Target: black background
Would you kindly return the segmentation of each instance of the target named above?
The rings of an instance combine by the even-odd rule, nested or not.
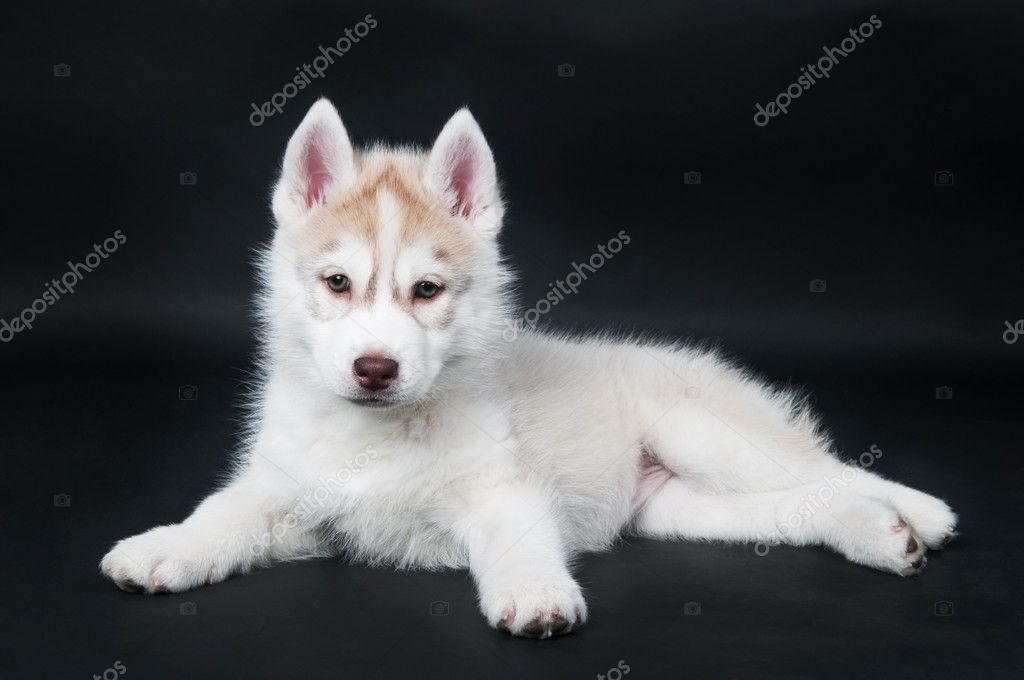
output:
[[[698,2],[678,3],[295,3],[34,4],[9,12],[4,24],[3,155],[0,318],[9,320],[118,228],[128,241],[23,332],[1,346],[5,630],[1,638],[4,677],[91,677],[121,660],[131,677],[595,677],[625,661],[632,677],[960,677],[973,670],[1011,678],[1022,666],[1021,406],[1024,342],[1004,342],[1005,323],[1024,318],[1021,223],[1021,6],[1007,2]],[[759,558],[751,547],[625,541],[617,552],[582,558],[577,569],[591,605],[592,622],[567,638],[541,643],[510,639],[484,626],[466,573],[396,573],[327,560],[280,566],[192,593],[145,598],[120,592],[98,575],[97,562],[113,540],[183,518],[227,469],[252,358],[252,250],[272,234],[267,198],[287,139],[316,96],[332,98],[355,142],[388,141],[429,145],[451,112],[468,104],[491,142],[511,207],[502,238],[525,307],[623,228],[632,242],[543,320],[546,327],[650,332],[658,337],[708,339],[775,380],[807,385],[842,451],[854,456],[874,444],[884,452],[877,471],[946,498],[960,511],[963,535],[918,578],[904,580],[858,567],[822,550],[778,548]],[[873,13],[884,25],[768,126],[754,125],[755,103],[765,104]],[[261,127],[249,124],[250,111],[368,13],[379,25]],[[936,186],[939,171],[953,172],[953,186]],[[431,616],[432,602],[447,602],[448,616]],[[701,602],[700,615],[683,615],[686,602]],[[562,62],[575,65],[574,77],[558,77]],[[182,172],[196,172],[196,185],[179,184]],[[69,64],[70,77],[53,77],[58,63]],[[813,279],[826,280],[826,293],[810,292]],[[935,399],[939,386],[951,387],[953,399]],[[70,507],[56,507],[52,496],[67,493]]]

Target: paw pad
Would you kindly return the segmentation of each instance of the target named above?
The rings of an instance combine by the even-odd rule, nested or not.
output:
[[[912,534],[908,539],[906,547],[906,552],[909,554],[916,552],[918,550],[919,546],[918,542]]]
[[[572,624],[564,617],[558,611],[554,612],[549,620],[545,620],[542,613],[538,612],[536,616],[523,627],[522,634],[527,637],[540,638],[546,638],[567,633],[571,630]]]

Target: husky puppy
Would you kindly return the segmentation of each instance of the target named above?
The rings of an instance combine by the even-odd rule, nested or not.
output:
[[[608,549],[622,533],[659,538],[827,546],[854,562],[907,577],[923,569],[926,549],[940,548],[954,535],[957,518],[944,501],[840,460],[801,400],[741,371],[710,351],[607,337],[573,338],[535,333],[514,323],[506,286],[510,281],[497,244],[504,211],[492,153],[471,113],[463,108],[448,121],[429,152],[381,147],[356,152],[334,107],[325,99],[315,103],[289,141],[272,203],[277,229],[261,260],[262,385],[253,405],[249,434],[230,482],[200,503],[188,519],[121,540],[101,561],[101,571],[123,589],[150,593],[186,590],[278,561],[340,552],[371,564],[407,568],[468,568],[477,582],[481,611],[490,625],[517,635],[543,638],[568,632],[587,619],[587,604],[568,566],[574,554]]]

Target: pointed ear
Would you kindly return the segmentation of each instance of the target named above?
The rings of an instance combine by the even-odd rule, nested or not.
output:
[[[493,156],[480,128],[468,109],[463,108],[454,114],[441,131],[429,154],[426,183],[443,196],[453,215],[469,220],[479,233],[493,237],[500,231],[503,209]]]
[[[287,223],[304,217],[331,197],[348,187],[355,178],[354,154],[348,135],[336,110],[327,99],[320,99],[311,108],[290,139],[284,156],[281,174],[273,195],[272,205],[275,216],[279,224]]]

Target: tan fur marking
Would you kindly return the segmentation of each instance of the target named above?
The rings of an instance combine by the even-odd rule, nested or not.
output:
[[[372,305],[384,281],[380,280],[383,268],[381,248],[378,239],[382,230],[378,198],[379,192],[385,190],[391,193],[398,207],[396,219],[401,221],[398,247],[422,241],[429,243],[435,258],[443,261],[463,277],[470,276],[476,256],[476,239],[462,222],[450,214],[442,200],[424,186],[425,155],[400,151],[374,150],[356,156],[357,177],[353,186],[340,198],[312,215],[308,223],[291,235],[301,261],[307,262],[335,250],[344,242],[355,242],[368,249],[373,263],[370,277],[363,290],[350,301],[355,305]],[[400,290],[392,280],[393,300],[419,321],[410,291]],[[443,328],[453,321],[449,312],[437,325]]]
[[[411,304],[406,294],[400,289],[397,281],[393,277],[391,282],[393,295],[392,296],[393,301],[409,311],[411,307]]]
[[[376,250],[375,237],[380,227],[378,223],[377,194],[382,189],[390,190],[401,209],[402,223],[401,241],[406,243],[422,238],[428,239],[445,260],[457,266],[470,262],[475,250],[473,238],[459,221],[448,213],[440,198],[433,195],[423,186],[422,179],[425,163],[422,156],[396,152],[371,152],[357,158],[358,177],[354,186],[338,201],[315,214],[297,237],[303,256],[325,251],[330,244],[345,235],[358,237]]]
[[[368,305],[372,305],[376,297],[377,289],[377,281],[379,273],[379,267],[375,258],[373,268],[364,294],[361,299],[361,301]]]

